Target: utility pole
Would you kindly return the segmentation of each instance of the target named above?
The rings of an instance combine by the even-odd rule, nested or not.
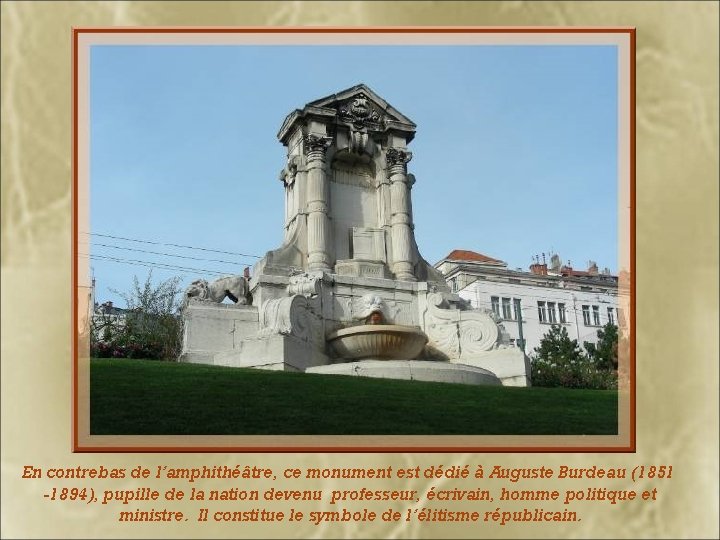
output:
[[[522,351],[525,352],[525,341],[523,335],[523,325],[521,307],[521,299],[514,299],[515,307],[515,311],[518,323],[518,333]]]

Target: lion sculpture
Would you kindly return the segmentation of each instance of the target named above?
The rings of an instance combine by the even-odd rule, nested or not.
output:
[[[250,299],[248,282],[246,278],[242,276],[228,276],[209,282],[203,279],[193,281],[190,286],[186,289],[184,300],[185,306],[192,299],[208,302],[220,303],[227,297],[236,304],[245,305],[249,304]]]

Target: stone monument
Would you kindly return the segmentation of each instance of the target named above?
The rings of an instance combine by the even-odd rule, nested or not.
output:
[[[451,293],[441,274],[422,258],[415,240],[411,192],[416,178],[407,171],[412,155],[408,148],[417,126],[363,83],[310,103],[288,114],[277,136],[287,150],[287,161],[280,174],[285,196],[284,241],[279,248],[268,252],[254,267],[251,277],[234,276],[209,283],[199,280],[188,288],[184,310],[184,337],[181,361],[231,366],[482,384],[528,385],[530,363],[521,350],[508,344],[507,333],[491,311],[473,309],[457,295]],[[219,303],[227,296],[236,304]],[[247,281],[244,289],[237,280]]]

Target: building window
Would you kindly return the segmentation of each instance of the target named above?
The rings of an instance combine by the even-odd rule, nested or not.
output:
[[[590,306],[588,305],[583,305],[582,308],[583,317],[583,321],[585,326],[589,326],[591,325],[590,314]]]
[[[555,324],[557,322],[556,318],[555,303],[553,302],[548,302],[547,304],[548,320],[551,324]]]
[[[500,316],[499,305],[499,297],[495,296],[491,297],[491,304],[493,313],[499,317]]]
[[[599,326],[601,325],[600,318],[600,313],[599,306],[593,306],[593,322],[595,326]]]
[[[502,318],[506,320],[511,320],[512,318],[511,303],[511,299],[509,298],[502,298]]]
[[[608,307],[607,309],[608,317],[608,321],[609,323],[614,325],[615,323],[614,310],[612,307]]]
[[[562,323],[566,323],[566,319],[565,304],[563,303],[558,303],[558,308],[559,322]]]
[[[545,302],[539,301],[538,302],[538,315],[540,323],[547,323],[546,306]]]
[[[451,287],[451,291],[453,292],[457,292],[458,288],[457,283],[457,278],[452,278],[450,281]]]

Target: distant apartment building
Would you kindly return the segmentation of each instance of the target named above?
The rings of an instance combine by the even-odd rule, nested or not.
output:
[[[110,300],[101,304],[95,304],[95,308],[92,317],[92,326],[94,330],[95,338],[101,341],[105,341],[114,333],[126,325],[127,310],[115,307]]]
[[[111,332],[114,329],[122,328],[125,324],[128,310],[114,306],[112,301],[107,301],[99,304],[95,299],[95,288],[96,284],[94,277],[91,283],[91,288],[89,296],[89,319],[96,338],[102,341],[107,334],[106,329]]]
[[[566,328],[571,339],[576,339],[581,347],[584,342],[597,342],[597,331],[608,323],[619,324],[626,315],[618,305],[618,278],[606,269],[600,273],[596,264],[590,260],[588,270],[580,271],[563,264],[558,255],[551,255],[549,266],[537,256],[527,271],[509,269],[505,262],[469,250],[454,250],[434,266],[444,274],[452,291],[471,303],[473,307],[491,310],[500,319],[515,345],[523,348],[527,354],[531,354],[554,323]]]

